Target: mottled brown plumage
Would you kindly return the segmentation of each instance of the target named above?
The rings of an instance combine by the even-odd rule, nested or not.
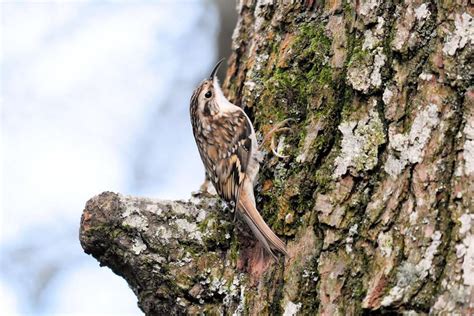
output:
[[[258,147],[254,129],[248,117],[242,109],[229,102],[224,96],[215,75],[216,70],[220,63],[218,62],[209,79],[203,81],[195,90],[191,98],[190,112],[193,131],[200,155],[206,169],[206,178],[211,181],[220,197],[227,201],[235,202],[237,212],[241,215],[256,236],[262,243],[269,253],[276,259],[273,249],[287,255],[284,243],[277,237],[264,221],[256,208],[253,188],[259,168]]]

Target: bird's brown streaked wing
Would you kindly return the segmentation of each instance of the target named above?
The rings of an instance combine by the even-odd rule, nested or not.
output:
[[[237,198],[240,186],[245,176],[251,153],[252,141],[250,137],[252,130],[247,118],[243,112],[239,110],[234,112],[224,113],[219,117],[214,120],[212,128],[214,132],[213,138],[214,142],[207,147],[207,156],[206,169],[218,193],[225,200],[234,202]]]

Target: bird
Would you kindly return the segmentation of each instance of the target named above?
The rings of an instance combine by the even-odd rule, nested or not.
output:
[[[210,181],[221,198],[228,202],[234,202],[236,213],[240,215],[256,237],[271,256],[278,261],[275,251],[288,256],[285,244],[272,230],[266,223],[257,209],[254,194],[254,188],[260,165],[261,155],[254,128],[250,119],[242,108],[230,102],[224,95],[220,86],[216,73],[224,59],[221,59],[214,67],[209,77],[201,82],[193,92],[190,101],[190,114],[192,129],[199,153],[205,168],[205,181],[201,189],[206,187]]]

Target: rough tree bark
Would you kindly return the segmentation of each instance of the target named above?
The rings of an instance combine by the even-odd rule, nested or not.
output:
[[[347,2],[341,0],[284,2],[247,0],[238,4],[239,20],[233,37],[233,50],[225,84],[227,94],[233,102],[245,107],[260,134],[269,130],[273,124],[286,118],[296,119],[292,131],[279,137],[278,149],[290,157],[283,160],[268,154],[262,166],[256,192],[258,206],[267,222],[287,243],[291,258],[280,264],[256,265],[260,250],[239,220],[234,224],[231,210],[216,198],[195,198],[188,202],[151,200],[104,193],[88,201],[82,218],[80,237],[85,251],[126,279],[137,296],[140,308],[148,315],[167,313],[282,314],[360,314],[365,312],[474,313],[474,259],[473,210],[474,172],[473,7],[468,1],[406,2],[374,0]]]

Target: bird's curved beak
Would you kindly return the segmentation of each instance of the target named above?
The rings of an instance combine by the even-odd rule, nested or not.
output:
[[[221,58],[223,59],[219,60],[213,69],[210,75],[209,79],[212,80],[216,74],[221,64],[225,59],[226,58]]]

